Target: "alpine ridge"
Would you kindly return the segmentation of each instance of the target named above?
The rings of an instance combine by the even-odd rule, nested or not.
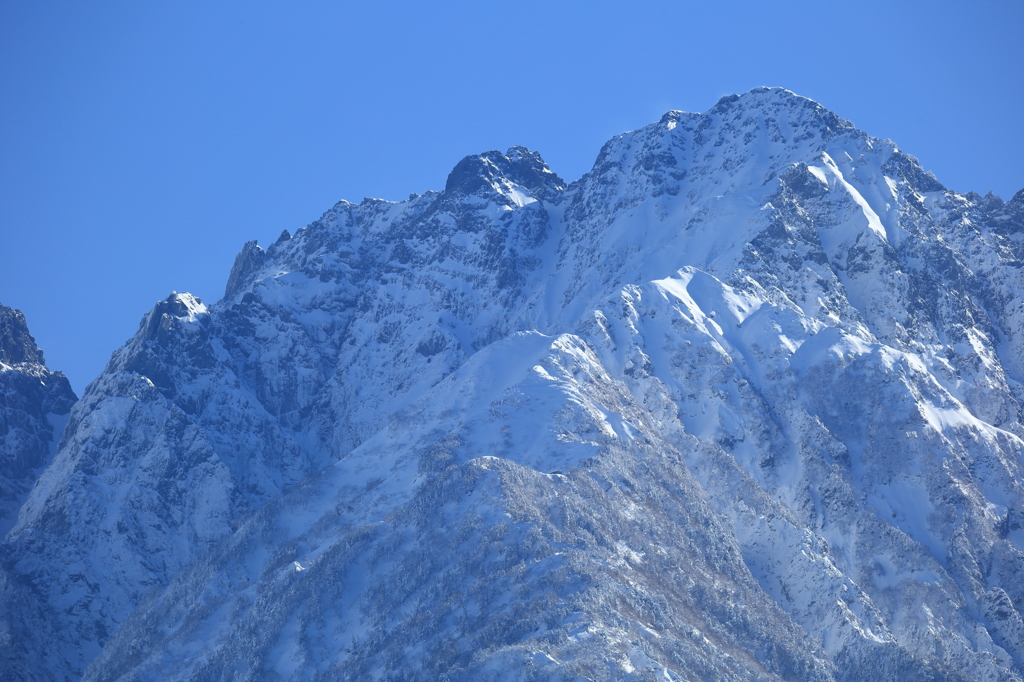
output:
[[[526,147],[467,156],[455,166],[443,188],[401,201],[338,202],[316,221],[267,247],[246,243],[228,277],[224,298],[209,306],[186,292],[159,301],[73,408],[53,459],[34,483],[0,549],[0,671],[6,680],[151,680],[1024,680],[1024,189],[1010,200],[951,191],[891,141],[873,138],[817,103],[779,88],[758,88],[698,114],[677,112],[604,144],[590,173],[568,184]],[[28,334],[0,319],[4,354]]]

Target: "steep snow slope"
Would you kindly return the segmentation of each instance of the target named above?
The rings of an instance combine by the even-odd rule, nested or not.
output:
[[[456,372],[392,418],[388,426],[318,478],[255,517],[222,550],[177,580],[169,591],[123,629],[118,641],[135,643],[101,658],[90,670],[99,679],[147,679],[155,675],[217,679],[260,675],[237,659],[237,638],[243,637],[261,660],[260,668],[285,677],[363,679],[403,676],[415,679],[528,679],[551,675],[661,677],[681,667],[711,679],[776,679],[771,673],[828,680],[828,664],[814,643],[757,587],[738,550],[672,446],[658,439],[656,426],[578,337],[531,334],[512,335],[483,349]],[[153,632],[160,633],[163,656],[145,657]],[[193,644],[200,632],[205,643],[200,653]]]
[[[87,678],[259,679],[496,677],[516,669],[524,679],[1021,679],[1024,661],[1024,474],[1022,468],[1024,191],[1009,201],[950,192],[891,142],[871,138],[815,103],[783,90],[761,89],[723,100],[705,114],[677,113],[605,144],[592,171],[569,187],[525,148],[467,157],[454,168],[445,189],[401,202],[339,203],[313,224],[263,250],[247,243],[231,272],[224,300],[208,309],[186,293],[161,301],[75,408],[64,444],[36,487],[6,544],[5,619],[22,638],[4,649],[4,666],[26,677],[75,679],[101,650]]]

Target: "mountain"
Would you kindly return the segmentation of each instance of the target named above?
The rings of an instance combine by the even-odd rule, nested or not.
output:
[[[266,248],[246,243],[216,305],[177,292],[157,304],[73,409],[58,452],[33,489],[3,547],[3,671],[24,679],[790,680],[1021,680],[1024,675],[1024,271],[1024,190],[1009,201],[949,190],[892,142],[871,137],[814,102],[784,90],[763,88],[721,100],[705,114],[676,113],[606,143],[588,175],[568,185],[525,147],[467,157],[455,166],[443,190],[400,201],[339,202],[312,224]]]
[[[52,373],[47,369],[43,355],[29,331],[23,313],[0,304],[0,444],[0,537],[6,534],[16,521],[18,510],[25,501],[31,486],[50,462],[72,405],[77,399],[66,377],[60,372]]]

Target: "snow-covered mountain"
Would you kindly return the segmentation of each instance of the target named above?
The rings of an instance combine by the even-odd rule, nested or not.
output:
[[[24,503],[33,484],[51,460],[71,407],[77,399],[66,377],[60,372],[49,372],[42,353],[29,331],[22,311],[0,305],[0,538],[14,525],[20,507]]]
[[[187,293],[160,301],[75,406],[55,459],[39,479],[4,544],[2,672],[25,679],[449,679],[1022,680],[1024,668],[1024,190],[1008,201],[947,190],[913,158],[791,91],[764,88],[722,100],[705,114],[676,113],[606,143],[590,173],[568,185],[524,147],[464,158],[443,189],[399,202],[338,203],[319,220],[263,250],[252,241],[238,254],[223,300],[209,307]]]

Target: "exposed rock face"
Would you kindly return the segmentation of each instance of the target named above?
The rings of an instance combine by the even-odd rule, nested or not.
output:
[[[59,453],[35,487],[5,545],[3,670],[30,679],[451,679],[1020,680],[1024,671],[1024,271],[1024,192],[1009,201],[948,191],[911,156],[788,90],[758,89],[698,114],[671,112],[656,123],[608,141],[589,174],[568,186],[523,147],[465,158],[452,172],[444,189],[400,202],[339,203],[312,224],[262,250],[250,241],[235,262],[224,299],[209,308],[187,293],[159,302],[74,409]]]
[[[52,373],[47,369],[43,355],[29,332],[24,316],[20,311],[0,305],[0,538],[14,525],[19,510],[35,480],[49,463],[70,409],[76,398],[66,377],[60,372]]]

